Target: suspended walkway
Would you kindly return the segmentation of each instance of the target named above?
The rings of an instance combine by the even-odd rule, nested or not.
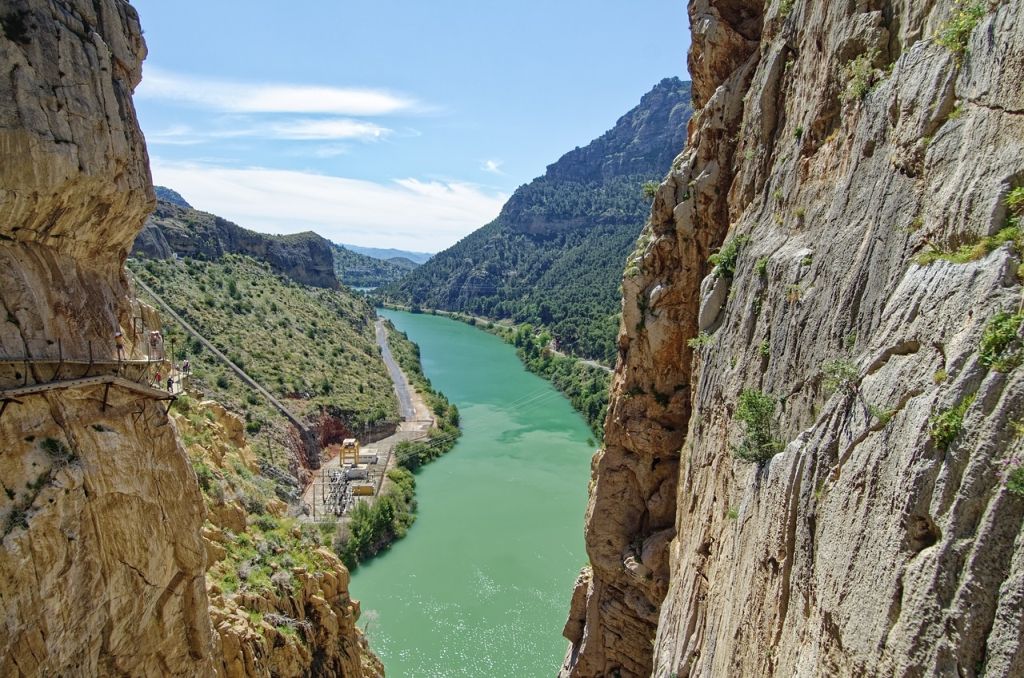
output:
[[[180,382],[175,382],[171,391],[130,380],[114,374],[105,374],[88,377],[56,380],[0,390],[0,419],[10,404],[22,404],[21,398],[61,390],[86,388],[105,385],[101,411],[105,411],[108,405],[108,397],[111,386],[132,392],[149,399],[161,401],[174,401],[180,392]]]

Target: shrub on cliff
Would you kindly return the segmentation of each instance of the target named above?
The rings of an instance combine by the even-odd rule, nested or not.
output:
[[[753,389],[747,389],[741,393],[734,417],[744,425],[744,437],[739,446],[733,449],[734,456],[743,461],[763,464],[784,449],[784,443],[774,436],[774,420],[775,399],[769,395]]]

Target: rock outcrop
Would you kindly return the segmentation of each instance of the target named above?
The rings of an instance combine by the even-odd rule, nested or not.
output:
[[[203,530],[208,566],[206,578],[212,624],[216,635],[218,675],[233,678],[264,676],[321,676],[382,677],[384,669],[357,626],[359,602],[351,599],[348,590],[349,572],[335,554],[320,544],[321,534],[316,525],[301,526],[285,516],[287,505],[274,496],[274,483],[260,476],[260,466],[246,439],[243,420],[211,400],[198,403],[185,396],[173,416],[194,466],[198,470],[208,518]]]
[[[206,512],[197,477],[166,409],[165,394],[146,385],[157,366],[118,362],[115,332],[123,334],[125,359],[145,357],[141,341],[147,330],[159,328],[159,317],[132,297],[123,269],[130,245],[155,204],[146,150],[131,98],[146,50],[135,10],[124,0],[13,0],[0,7],[0,252],[0,541],[0,676],[213,676],[228,666],[219,626],[214,634],[206,587],[208,545],[202,532]],[[325,626],[312,629],[305,650],[313,669],[343,641],[347,659],[326,664],[322,675],[375,675],[375,661],[354,626],[357,610],[345,591],[346,572],[335,561],[298,578]],[[285,661],[276,675],[300,675],[304,665]]]
[[[136,239],[131,255],[164,259],[175,255],[207,260],[216,260],[229,253],[246,255],[268,262],[273,270],[302,284],[331,289],[337,288],[339,284],[335,275],[333,247],[328,240],[312,232],[289,235],[271,235],[254,232],[215,215],[161,199]]]
[[[649,221],[623,281],[623,321],[605,447],[596,457],[585,536],[591,565],[578,580],[565,633],[572,643],[561,675],[1012,676],[1024,673],[1024,544],[1024,499],[1007,487],[1007,475],[1024,465],[1020,428],[1024,410],[1024,371],[1016,367],[1021,295],[1021,187],[1024,183],[1024,7],[1018,2],[973,2],[691,0],[693,37],[690,61],[695,108],[686,149],[658,191]],[[743,463],[734,454],[740,448],[764,454],[762,463]]]

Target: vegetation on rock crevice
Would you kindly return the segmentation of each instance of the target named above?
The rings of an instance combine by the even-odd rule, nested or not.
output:
[[[775,400],[772,396],[753,389],[746,389],[740,395],[734,417],[744,425],[744,434],[740,444],[733,449],[734,456],[743,461],[764,464],[785,448],[784,443],[774,435],[774,425]]]

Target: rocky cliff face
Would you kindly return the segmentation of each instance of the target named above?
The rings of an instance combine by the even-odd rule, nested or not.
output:
[[[0,424],[0,474],[5,492],[0,498],[3,631],[0,635],[0,673],[11,675],[191,674],[211,670],[212,643],[203,578],[202,505],[192,472],[164,412],[165,404],[124,389],[99,385],[20,396],[7,402]],[[153,203],[146,153],[131,101],[145,49],[135,11],[125,2],[37,1],[4,3],[0,57],[0,183],[3,199],[0,226],[0,293],[5,317],[0,321],[0,353],[7,359],[95,358],[114,360],[113,332],[120,327],[131,340],[134,318],[144,315],[129,297],[121,268],[131,242]],[[70,368],[55,376],[55,364],[6,365],[0,373],[3,388],[84,375]]]
[[[572,643],[562,675],[800,675],[1019,675],[1023,672],[1024,550],[1020,540],[1024,502],[1006,483],[1024,461],[1019,429],[1024,407],[1019,348],[1021,190],[1024,179],[1024,9],[1019,2],[971,2],[691,0],[689,7],[694,36],[690,59],[695,107],[686,150],[658,191],[651,218],[626,271],[619,359],[603,451],[596,457],[585,539],[592,564],[579,578],[565,632]],[[737,449],[764,455],[762,464],[738,461]]]
[[[251,231],[218,216],[183,205],[160,199],[134,243],[131,255],[155,258],[169,258],[173,255],[209,260],[218,260],[226,253],[242,254],[267,261],[275,272],[285,275],[302,284],[332,289],[339,285],[334,269],[334,257],[332,245],[328,240],[312,232],[289,235],[269,235]]]
[[[212,631],[206,586],[206,548],[201,531],[205,512],[198,482],[159,393],[134,383],[144,368],[116,364],[115,331],[123,331],[128,359],[146,355],[137,343],[145,329],[160,327],[155,313],[132,299],[122,268],[130,246],[154,202],[144,141],[135,118],[131,95],[140,78],[145,48],[135,10],[122,0],[13,0],[0,7],[0,253],[0,494],[0,676],[102,675],[209,676],[225,665],[220,640]],[[312,594],[322,590],[328,607],[350,608],[338,575],[334,580],[303,584]],[[354,635],[345,637],[357,658],[365,649]],[[124,380],[109,385],[89,380],[97,375]]]
[[[208,514],[203,533],[207,557],[206,582],[210,600],[209,612],[215,633],[217,675],[233,678],[261,676],[383,676],[383,667],[356,626],[360,604],[348,595],[349,572],[332,550],[320,544],[321,534],[316,525],[301,526],[285,516],[287,505],[274,495],[274,484],[261,477],[257,457],[246,440],[243,420],[213,401],[196,402],[186,396],[172,415],[198,474]]]

